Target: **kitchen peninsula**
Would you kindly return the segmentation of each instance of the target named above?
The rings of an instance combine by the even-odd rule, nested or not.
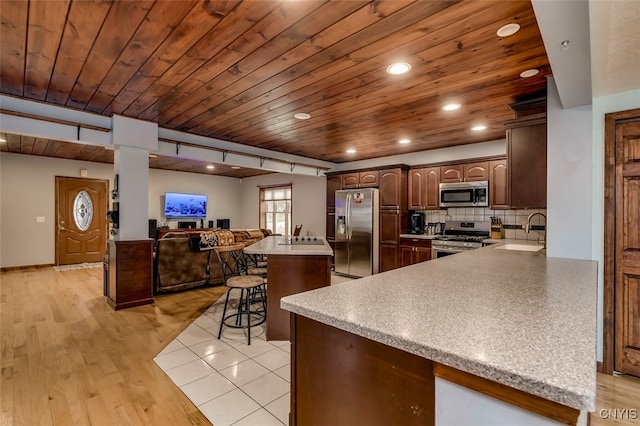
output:
[[[421,263],[354,281],[284,298],[280,305],[291,312],[292,332],[291,424],[354,424],[423,424],[427,425],[520,424],[586,424],[587,412],[595,409],[596,375],[596,262],[545,257],[544,252],[497,249],[495,245]]]
[[[324,238],[316,237],[300,237],[270,236],[244,248],[245,253],[251,255],[267,255],[268,259],[267,266],[267,340],[290,340],[290,326],[289,313],[281,309],[279,301],[282,297],[331,285],[331,258],[334,253]]]

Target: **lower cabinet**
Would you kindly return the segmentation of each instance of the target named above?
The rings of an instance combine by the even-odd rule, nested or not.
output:
[[[409,238],[401,238],[399,250],[400,252],[400,265],[402,267],[426,261],[431,260],[431,240],[427,239]]]
[[[398,259],[398,245],[391,243],[381,243],[379,247],[379,272],[385,272],[394,269],[398,268],[400,265]]]

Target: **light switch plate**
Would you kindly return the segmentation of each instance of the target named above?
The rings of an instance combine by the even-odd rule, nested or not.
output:
[[[39,223],[44,223],[45,221],[45,217],[43,216],[39,216],[36,218],[36,222]]]

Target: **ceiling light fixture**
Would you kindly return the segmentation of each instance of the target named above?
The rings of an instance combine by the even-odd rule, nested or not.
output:
[[[533,77],[534,76],[538,74],[540,72],[536,69],[530,69],[523,71],[520,75],[520,77],[525,78]]]
[[[397,141],[401,144],[409,144],[411,142],[410,139],[404,138]]]
[[[484,125],[477,125],[471,128],[472,131],[481,131],[486,129],[488,127]]]
[[[301,120],[306,120],[311,118],[310,114],[306,113],[296,113],[295,115],[294,113],[294,118]]]
[[[446,111],[451,111],[456,110],[461,108],[461,104],[456,103],[452,103],[450,104],[446,104],[441,108]]]
[[[516,23],[510,23],[503,26],[498,29],[496,34],[500,37],[507,37],[512,35],[519,31],[520,27],[520,25]]]
[[[209,169],[213,169],[216,167],[213,165],[207,165],[206,168]]]
[[[356,153],[356,150],[351,148],[352,149],[347,149],[346,152],[347,153],[351,154]]]
[[[387,73],[394,75],[399,75],[404,74],[411,70],[411,65],[407,63],[395,63],[387,67]]]

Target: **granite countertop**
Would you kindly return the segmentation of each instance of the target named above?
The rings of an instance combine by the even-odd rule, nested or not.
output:
[[[290,244],[293,237],[279,236],[269,236],[244,248],[245,253],[250,254],[281,255],[321,255],[332,256],[333,252],[331,248],[324,238],[320,237],[316,237],[318,241],[322,243],[317,245],[313,244]],[[303,237],[306,241],[309,237]]]
[[[531,252],[496,249],[499,244],[465,252],[344,283],[286,297],[281,300],[281,308],[361,336],[580,410],[594,411],[595,407],[596,379],[596,318],[597,272],[596,262],[546,257],[544,252]]]

